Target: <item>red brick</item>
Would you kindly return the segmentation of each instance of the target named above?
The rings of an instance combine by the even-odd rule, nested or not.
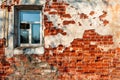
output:
[[[44,21],[48,20],[48,19],[46,15],[44,15]]]
[[[75,21],[71,20],[72,21],[63,21],[63,25],[74,24],[75,24]]]
[[[52,5],[59,5],[61,3],[55,2],[53,2]]]
[[[60,33],[65,36],[66,35],[68,34],[65,32]]]
[[[104,27],[105,26],[110,22],[107,20],[103,20]]]
[[[56,5],[51,5],[50,8],[53,8],[57,9],[59,7]]]
[[[92,16],[96,13],[93,11],[92,11],[88,14]]]
[[[78,21],[79,26],[81,26],[83,25],[79,22]]]
[[[44,12],[46,12],[50,11],[50,8],[46,8],[45,7]]]
[[[50,21],[45,21],[44,24],[46,28],[50,28],[53,27],[53,23]]]
[[[53,2],[57,2],[57,0],[53,0]]]
[[[65,6],[63,5],[59,5],[58,8],[63,8],[64,10]]]
[[[49,35],[49,29],[45,29],[44,32],[45,37],[46,36]]]
[[[107,13],[108,12],[103,11],[103,14],[99,16],[100,21],[101,20],[106,17]]]
[[[58,13],[61,17],[64,13],[65,15],[65,11],[60,11]]]
[[[88,19],[88,16],[86,14],[82,13],[80,15],[80,19]]]
[[[63,14],[63,17],[66,18],[71,18],[71,15],[69,14]]]
[[[53,12],[49,12],[49,14],[54,14],[52,15],[58,14],[58,12],[52,11]]]

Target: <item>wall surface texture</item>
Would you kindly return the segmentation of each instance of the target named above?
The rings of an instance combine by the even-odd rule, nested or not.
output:
[[[120,28],[120,0],[8,0],[8,6],[4,0],[0,2],[1,6],[0,13],[0,53],[1,57],[0,66],[0,79],[4,79],[6,78],[9,80],[15,80],[20,79],[24,80],[26,79],[31,80],[35,79],[36,80],[120,80]],[[43,30],[44,44],[42,47],[32,48],[14,48],[14,5],[43,5],[42,16],[42,23]],[[5,11],[7,8],[9,16],[5,18]],[[7,33],[8,31],[8,37],[6,40]],[[5,46],[5,42],[7,42],[7,46]]]

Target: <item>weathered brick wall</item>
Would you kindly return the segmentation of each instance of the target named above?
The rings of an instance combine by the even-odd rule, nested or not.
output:
[[[0,39],[0,80],[4,80],[6,76],[7,77],[10,73],[11,75],[12,69],[10,67],[10,65],[8,61],[6,61],[5,52],[5,39]]]
[[[45,55],[47,62],[58,67],[58,69],[61,73],[61,77],[60,75],[59,78],[61,80],[68,80],[66,79],[75,80],[82,80],[86,79],[95,80],[109,80],[111,76],[110,74],[112,70],[112,68],[111,68],[113,64],[112,59],[114,59],[116,53],[116,49],[111,49],[107,51],[103,51],[105,50],[99,48],[98,44],[106,46],[109,45],[113,44],[112,36],[110,35],[106,36],[102,36],[98,34],[93,30],[86,30],[84,33],[83,37],[82,39],[78,38],[73,40],[75,41],[71,42],[71,46],[64,49],[64,47],[65,46],[60,45],[56,48],[46,48],[46,52]],[[59,50],[62,50],[63,48],[64,50],[63,53],[59,53]],[[54,51],[53,52],[53,55],[49,54],[50,50]],[[66,75],[63,75],[64,74]]]
[[[5,40],[4,39],[0,39],[0,55],[2,56],[5,52]]]
[[[80,1],[76,0],[77,1],[71,0],[42,0],[46,2],[45,3],[43,13],[43,20],[44,36],[45,42],[44,49],[45,47],[45,52],[42,56],[38,55],[37,54],[37,58],[41,60],[49,63],[49,65],[57,67],[58,71],[58,77],[51,80],[118,80],[120,79],[119,74],[120,76],[120,65],[119,67],[120,59],[120,51],[119,44],[120,40],[119,35],[119,11],[120,9],[119,0],[114,1],[110,0],[95,0],[97,1],[91,0],[83,0]],[[14,66],[15,64],[19,69],[20,65],[17,61],[14,55],[13,59],[11,58],[6,60],[12,65],[14,64],[11,62],[15,62]],[[22,4],[22,0],[14,0],[12,5],[11,6],[19,4]],[[25,65],[26,60],[27,61],[28,61],[25,56],[22,56],[24,61],[20,61]],[[10,6],[9,11],[12,11],[12,8]],[[24,69],[27,69],[32,66],[29,66],[27,67]],[[6,6],[2,5],[2,9]]]
[[[109,10],[105,9],[98,10],[98,12],[95,10],[88,10],[88,12],[81,11],[77,13],[77,9],[69,4],[64,2],[58,2],[55,0],[51,3],[52,4],[46,3],[45,10],[44,10],[47,15],[44,15],[45,32],[45,36],[48,38],[45,37],[45,53],[43,59],[44,60],[45,59],[48,63],[52,65],[57,66],[58,70],[60,73],[58,79],[61,80],[118,80],[120,79],[119,74],[120,73],[119,68],[119,49],[118,45],[116,48],[116,44],[120,41],[115,40],[119,38],[115,38],[117,31],[113,33],[114,29],[110,34],[108,26],[109,27],[113,27],[115,25],[111,26],[111,21],[113,21],[107,17],[109,16],[110,18]],[[75,37],[77,34],[81,35],[83,33],[82,38],[78,36],[73,38],[72,37],[73,35],[70,37],[72,38],[67,37],[68,38],[68,42],[64,43],[65,36],[67,36],[71,34],[73,34],[74,34]],[[67,32],[64,28],[66,28],[70,29],[69,27],[74,26],[74,28],[70,28],[76,31],[74,33],[69,33],[72,31]],[[54,14],[54,17],[59,16],[58,18],[62,19],[61,20],[57,19],[55,21],[51,18]],[[69,46],[65,44],[69,42],[69,38],[74,40],[73,41],[71,40]],[[73,10],[69,13],[67,12],[68,8]],[[87,29],[82,32],[82,30],[78,27],[83,27],[83,29]],[[77,33],[76,29],[80,30],[81,34],[80,33],[80,32]],[[86,20],[91,20],[94,22],[88,23],[90,22]],[[53,38],[57,38],[58,39],[52,40],[50,39]],[[117,5],[118,9],[119,11],[119,5]],[[95,26],[96,28],[91,28]],[[48,37],[48,36],[52,36],[53,37]],[[108,3],[109,5],[109,2],[105,2]],[[112,7],[110,10],[113,9]],[[57,42],[60,41],[61,39],[61,42]],[[55,27],[58,26],[60,27]],[[56,37],[61,37],[59,38]],[[49,40],[51,41],[46,41]],[[54,44],[57,43],[59,44]]]

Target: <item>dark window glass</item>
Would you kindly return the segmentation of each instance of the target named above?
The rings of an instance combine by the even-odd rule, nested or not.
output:
[[[30,24],[26,23],[20,23],[20,29],[30,29]]]
[[[29,31],[25,30],[20,30],[20,42],[23,43],[29,43]]]

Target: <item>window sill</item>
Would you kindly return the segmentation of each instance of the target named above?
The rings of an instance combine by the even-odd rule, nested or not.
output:
[[[44,46],[42,45],[38,45],[40,46],[26,46],[28,47],[24,46],[16,47],[14,50],[14,54],[24,54],[22,53],[27,54],[44,54]]]
[[[43,47],[43,45],[39,45],[41,44],[37,45],[22,45],[18,47],[16,47],[16,49],[20,49],[31,48],[29,49],[33,48],[36,48]]]

